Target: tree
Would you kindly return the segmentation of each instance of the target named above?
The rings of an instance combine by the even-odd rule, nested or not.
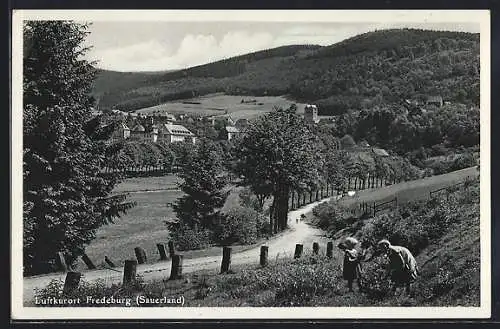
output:
[[[186,156],[186,160],[179,174],[183,181],[180,186],[184,194],[173,207],[179,221],[172,225],[172,229],[179,231],[184,229],[185,227],[196,231],[199,229],[212,229],[229,193],[226,189],[227,181],[227,176],[224,170],[221,153],[216,144],[208,139],[201,139],[196,147],[188,150]]]
[[[267,190],[273,197],[270,215],[270,225],[274,233],[285,229],[287,225],[288,205],[290,190],[305,190],[317,185],[320,179],[320,170],[323,166],[322,156],[318,149],[318,139],[310,130],[301,117],[292,109],[275,108],[272,112],[266,114],[256,119],[254,123],[248,127],[244,135],[237,146],[235,151],[239,160],[236,170],[243,178],[243,183],[249,186],[255,194],[261,194]]]
[[[24,274],[34,274],[52,271],[57,251],[67,253],[69,262],[73,262],[95,236],[96,230],[134,205],[125,201],[125,195],[109,196],[119,177],[114,174],[103,174],[101,169],[105,167],[106,160],[118,151],[115,145],[110,145],[107,141],[113,130],[101,124],[100,117],[91,118],[91,108],[93,101],[89,94],[95,71],[90,63],[80,58],[88,50],[82,46],[86,33],[86,25],[63,21],[30,21],[24,25],[24,38],[26,46],[24,53],[23,108],[24,137],[23,144],[23,173],[24,177],[23,228]]]

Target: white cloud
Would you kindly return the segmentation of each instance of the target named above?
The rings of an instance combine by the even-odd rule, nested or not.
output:
[[[219,42],[213,35],[189,34],[184,37],[176,51],[172,52],[168,46],[156,40],[152,40],[123,47],[100,50],[95,49],[90,52],[88,57],[99,61],[98,66],[107,69],[123,71],[150,71],[170,69],[179,69],[202,64],[263,49],[268,48],[273,46],[273,38],[271,34],[267,33],[250,33],[243,31],[232,31],[225,34]]]
[[[285,45],[298,44],[316,44],[324,46],[336,43],[359,34],[380,29],[409,27],[442,30],[475,30],[471,24],[447,23],[421,23],[368,22],[363,24],[337,24],[328,26],[316,24],[297,24],[292,27],[285,28],[271,32],[250,32],[243,30],[230,30],[217,39],[213,34],[193,33],[185,35],[175,49],[167,42],[162,40],[161,35],[152,36],[150,40],[145,40],[129,45],[110,47],[102,49],[93,49],[89,54],[88,58],[99,60],[99,67],[112,70],[125,71],[153,71],[186,68],[256,51]],[[112,41],[116,39],[107,39]]]

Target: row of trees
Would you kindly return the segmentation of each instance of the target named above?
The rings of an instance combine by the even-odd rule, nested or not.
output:
[[[401,155],[405,155],[422,147],[430,149],[434,146],[441,145],[446,148],[455,149],[462,147],[471,147],[479,144],[480,109],[475,106],[467,106],[463,104],[450,104],[424,112],[417,108],[409,110],[402,105],[388,105],[369,110],[365,110],[354,113],[350,113],[339,116],[334,123],[329,126],[329,133],[340,137],[346,134],[351,134],[356,140],[365,140],[371,144],[379,145]]]
[[[370,157],[362,152],[349,152],[330,147],[330,136],[305,123],[294,107],[287,109],[277,108],[253,121],[243,136],[232,143],[229,149],[224,151],[219,144],[209,140],[203,140],[194,148],[190,150],[180,174],[184,181],[181,187],[185,194],[175,207],[178,221],[168,224],[178,240],[184,240],[185,235],[196,241],[211,236],[220,229],[222,223],[228,225],[227,217],[221,211],[228,193],[228,172],[233,172],[239,179],[238,184],[247,187],[255,197],[252,202],[248,194],[244,198],[248,207],[264,214],[266,200],[270,200],[268,216],[270,233],[276,233],[286,228],[291,194],[296,193],[310,193],[326,185],[342,190],[354,185],[359,188],[374,185],[376,178],[393,182],[418,178],[422,174],[404,158],[397,156],[382,157],[374,155]]]

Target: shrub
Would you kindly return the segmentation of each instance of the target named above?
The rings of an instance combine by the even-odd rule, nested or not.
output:
[[[223,216],[219,220],[214,229],[214,240],[219,243],[224,244],[240,243],[245,244],[251,244],[256,242],[258,238],[267,232],[267,220],[260,213],[253,209],[239,206],[236,207],[231,209]]]
[[[176,243],[179,250],[191,250],[202,249],[208,247],[212,243],[211,236],[211,232],[206,229],[202,229],[190,228],[186,226],[179,226],[171,231],[171,235]]]
[[[350,212],[347,208],[335,202],[328,203],[324,203],[320,204],[313,209],[313,214],[317,219],[317,225],[321,228],[329,231],[330,232],[335,232],[340,230],[344,228],[353,223],[354,218]]]
[[[379,257],[370,262],[363,263],[363,267],[362,284],[363,290],[367,297],[372,300],[380,301],[387,297],[390,293],[391,286],[390,279],[386,277],[386,261],[383,257]]]
[[[312,264],[303,261],[295,263],[286,269],[286,275],[284,275],[276,281],[277,287],[275,297],[275,306],[310,306],[314,305],[314,297],[321,296],[340,295],[343,284],[337,264],[316,259]]]

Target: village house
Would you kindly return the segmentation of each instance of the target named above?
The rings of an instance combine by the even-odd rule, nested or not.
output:
[[[216,125],[216,123],[220,123],[225,126],[233,126],[235,125],[235,121],[231,118],[231,116],[227,114],[222,114],[224,115],[211,116],[207,119],[211,122],[212,127]]]
[[[156,142],[158,133],[156,129],[154,128],[150,130],[149,131],[145,129],[145,127],[140,124],[136,124],[130,131],[130,138],[131,140],[144,141],[149,141]]]
[[[227,133],[227,140],[229,141],[237,136],[241,133],[239,129],[234,126],[226,126],[225,129]]]
[[[122,140],[130,138],[130,129],[125,123],[121,122],[118,125],[118,126],[114,131],[111,137],[112,140]]]
[[[249,123],[248,119],[243,118],[236,120],[236,121],[234,125],[237,129],[241,131],[242,130],[246,129],[248,127]]]
[[[186,128],[184,126],[170,123],[166,123],[159,126],[157,131],[158,135],[158,141],[162,141],[168,143],[182,142],[186,141],[190,142],[194,144],[196,143],[196,136],[190,131]]]
[[[426,105],[433,105],[438,107],[442,107],[444,103],[443,104],[443,100],[441,96],[429,96],[426,101]]]

